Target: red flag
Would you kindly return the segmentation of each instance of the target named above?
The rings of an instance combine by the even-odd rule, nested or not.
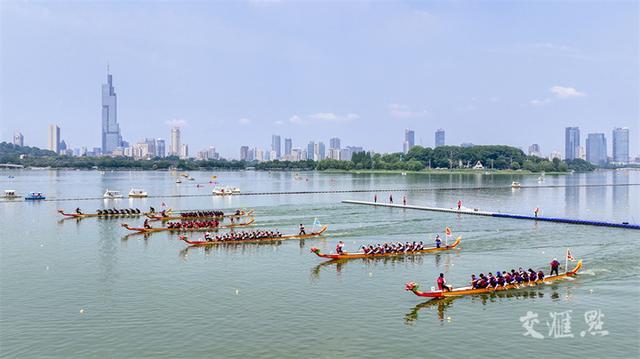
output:
[[[446,226],[445,233],[447,236],[451,236],[451,230],[448,226],[447,228]]]
[[[577,261],[576,260],[572,255],[570,251],[571,250],[567,250],[567,260],[573,261]]]

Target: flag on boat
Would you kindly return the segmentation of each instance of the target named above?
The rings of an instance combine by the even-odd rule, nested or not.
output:
[[[166,203],[164,202],[162,202],[161,205],[162,207],[166,207]]]
[[[321,224],[317,217],[314,219],[313,226],[321,226]]]
[[[576,261],[576,260],[572,255],[569,249],[567,249],[567,260],[572,261]]]
[[[445,232],[446,236],[451,236],[452,233],[450,228],[448,227],[446,227]]]

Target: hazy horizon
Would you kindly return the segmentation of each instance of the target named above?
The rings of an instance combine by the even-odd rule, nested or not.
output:
[[[60,126],[63,138],[70,147],[100,147],[100,88],[106,80],[106,68],[109,64],[118,101],[118,119],[124,139],[133,144],[147,137],[169,139],[170,125],[182,125],[182,142],[188,144],[191,155],[212,144],[224,158],[238,158],[241,145],[269,148],[272,133],[293,139],[293,147],[304,147],[309,140],[328,142],[330,137],[340,137],[343,146],[354,145],[381,152],[401,152],[405,127],[415,130],[416,144],[433,147],[435,129],[445,128],[447,144],[503,144],[524,148],[538,142],[543,152],[564,151],[564,127],[580,126],[582,147],[588,133],[605,133],[610,157],[613,127],[630,127],[630,156],[640,155],[639,3],[635,2],[567,3],[412,2],[292,3],[285,1],[253,1],[233,3],[109,2],[36,3],[7,1],[0,3],[0,141],[11,141],[14,130],[24,133],[26,145],[47,148],[47,127],[51,122]]]

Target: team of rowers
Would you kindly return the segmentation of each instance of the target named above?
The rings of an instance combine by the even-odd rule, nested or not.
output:
[[[174,222],[167,222],[167,228],[174,229],[180,229],[189,228],[187,229],[196,228],[216,228],[220,225],[218,220],[209,220],[207,221],[196,221]]]
[[[182,217],[203,217],[207,218],[214,217],[223,217],[225,212],[217,210],[213,210],[211,211],[196,211],[184,212],[180,213],[181,218]],[[236,215],[240,215],[241,211],[236,209],[235,214]]]
[[[251,231],[244,231],[230,232],[223,234],[218,234],[214,236],[207,232],[204,236],[205,241],[211,242],[218,241],[234,241],[253,240],[269,238],[278,238],[282,237],[282,233],[278,231],[255,230]]]
[[[140,209],[135,208],[121,209],[117,209],[113,208],[115,209],[105,209],[101,210],[99,209],[95,212],[99,215],[130,215],[141,214],[141,213]],[[83,214],[80,208],[76,208],[75,212],[78,214]]]
[[[510,271],[497,271],[495,275],[490,271],[486,276],[483,272],[478,276],[472,273],[470,285],[474,289],[481,289],[490,288],[495,289],[509,285],[521,285],[529,283],[533,283],[544,280],[545,276],[544,272],[541,270],[537,271],[537,272],[530,268],[525,271],[521,266],[516,272],[515,268]],[[452,287],[446,284],[446,281],[442,272],[440,274],[436,281],[439,290],[446,291],[451,291]],[[559,262],[554,258],[550,265],[551,265],[551,275],[555,274],[558,275]]]
[[[362,246],[361,249],[364,254],[375,254],[398,253],[404,253],[422,250],[424,249],[424,245],[422,241],[418,242],[411,242],[413,243],[407,242],[403,243],[401,242],[378,244],[375,246],[371,245],[367,246]],[[342,249],[341,247],[339,251],[337,247],[336,250],[341,255]]]

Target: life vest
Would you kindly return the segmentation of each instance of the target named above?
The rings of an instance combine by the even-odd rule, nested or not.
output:
[[[444,282],[444,278],[440,277],[437,278],[437,283],[439,290],[443,290],[443,286],[445,281]]]

